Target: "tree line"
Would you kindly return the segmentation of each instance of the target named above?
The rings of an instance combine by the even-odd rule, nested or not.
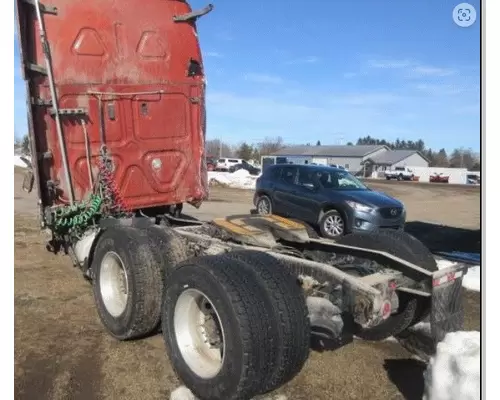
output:
[[[260,162],[261,156],[264,156],[272,154],[286,146],[282,137],[266,137],[264,140],[255,144],[250,144],[246,142],[243,142],[238,145],[231,145],[218,139],[210,140],[206,141],[206,151],[207,155],[215,158],[226,157],[235,157],[247,160],[254,160]]]
[[[427,147],[422,139],[415,141],[397,139],[393,142],[382,139],[375,138],[368,135],[357,140],[356,145],[384,145],[394,150],[414,150],[418,151],[429,160],[429,166],[436,167],[466,168],[472,171],[480,171],[480,154],[473,152],[472,149],[467,149],[462,147],[454,149],[449,155],[443,147],[436,151]],[[218,158],[221,157],[235,157],[247,160],[251,160],[260,161],[261,157],[272,154],[286,146],[283,137],[267,137],[263,140],[255,144],[244,142],[237,145],[231,145],[220,140],[216,139],[206,141],[206,151],[207,155]],[[21,150],[24,154],[29,154],[30,150],[28,135],[23,136],[25,137],[15,140],[15,148]],[[316,146],[322,145],[318,139]],[[348,142],[347,145],[354,145],[354,142]],[[305,145],[311,145],[309,142]]]
[[[476,171],[480,171],[480,154],[475,152],[471,149],[467,149],[462,147],[454,149],[449,155],[443,147],[437,151],[427,147],[422,139],[416,141],[396,139],[394,142],[374,138],[368,135],[357,140],[356,145],[385,145],[394,150],[413,150],[418,151],[429,160],[429,166],[436,167],[465,168],[469,170]],[[348,145],[354,145],[351,141]]]
[[[384,145],[393,150],[413,150],[418,151],[429,160],[429,166],[434,167],[466,168],[473,171],[480,171],[480,155],[469,149],[463,147],[454,149],[449,155],[443,147],[436,151],[426,146],[424,141],[421,139],[415,141],[409,140],[397,139],[393,142],[382,139],[375,138],[368,135],[360,138],[356,141],[356,145]],[[255,144],[251,144],[244,142],[237,145],[231,145],[219,140],[208,140],[206,143],[206,150],[208,155],[215,157],[235,157],[250,160],[260,161],[261,156],[270,155],[287,145],[281,137],[272,138],[268,137],[262,142]],[[318,140],[315,145],[317,146],[321,145],[321,141]],[[354,142],[348,142],[347,145],[354,145]],[[311,146],[311,142],[304,145]]]

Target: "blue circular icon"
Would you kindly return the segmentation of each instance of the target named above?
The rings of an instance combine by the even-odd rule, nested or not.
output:
[[[456,24],[461,27],[468,27],[472,25],[476,20],[477,16],[475,8],[471,4],[467,3],[460,3],[454,8],[453,13],[453,19]]]

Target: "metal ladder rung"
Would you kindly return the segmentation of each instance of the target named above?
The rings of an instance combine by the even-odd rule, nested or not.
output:
[[[40,11],[46,14],[57,15],[58,13],[58,9],[56,8],[58,7],[45,5],[41,3],[39,3],[40,9]],[[34,6],[36,6],[36,0],[21,0],[25,3]]]
[[[47,69],[44,67],[40,65],[32,63],[27,63],[26,62],[25,67],[26,70],[38,73],[45,75],[47,75]]]
[[[50,92],[50,99],[44,99],[44,103],[48,103],[48,100],[52,100],[52,107],[60,150],[70,205],[73,204],[75,200],[74,192],[66,147],[61,118],[62,115],[82,115],[81,109],[71,109],[67,113],[68,109],[60,109],[58,103],[56,87],[53,73],[51,57],[51,49],[46,34],[44,19],[44,14],[57,14],[58,8],[41,4],[40,0],[21,0],[34,7],[39,28],[39,36],[43,51],[45,60],[45,68],[48,80]]]
[[[79,116],[87,114],[87,110],[83,108],[69,108],[65,109],[63,108],[59,108],[58,111],[59,115],[74,115],[72,116],[81,115]],[[51,107],[49,111],[51,115],[55,115],[57,110],[53,110],[55,109]]]

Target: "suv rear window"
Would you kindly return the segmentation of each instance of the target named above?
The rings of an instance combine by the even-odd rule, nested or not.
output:
[[[300,168],[299,170],[298,183],[300,185],[309,185],[314,184],[314,180],[313,175],[314,177],[314,171],[312,171],[306,168]]]
[[[281,176],[283,180],[284,181],[289,184],[295,184],[295,180],[296,172],[297,168],[295,167],[289,166],[291,167],[283,167]]]
[[[229,159],[228,162],[234,163],[238,163],[240,161],[236,159]]]
[[[398,171],[403,171],[406,169],[403,167],[395,167],[395,170]]]
[[[275,181],[279,179],[281,174],[281,168],[277,167],[270,167],[272,168],[265,169],[264,172],[265,177],[268,179]]]

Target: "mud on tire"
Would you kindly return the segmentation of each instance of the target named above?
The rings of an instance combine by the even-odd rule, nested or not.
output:
[[[162,279],[165,280],[171,272],[174,267],[181,262],[189,258],[187,246],[182,237],[182,236],[172,229],[165,227],[160,227],[156,225],[153,225],[146,228],[146,234],[149,239],[151,247],[154,248],[161,260],[162,270]]]
[[[265,288],[254,272],[249,269],[247,264],[227,255],[197,257],[186,261],[175,268],[166,283],[162,311],[162,332],[170,360],[178,376],[196,396],[206,399],[249,399],[267,389],[268,378],[276,369],[279,344],[277,340],[280,336],[274,310]],[[209,349],[204,345],[211,342],[215,348]],[[200,330],[199,321],[208,321],[209,325],[203,322]]]
[[[287,267],[274,257],[263,252],[244,250],[229,253],[227,257],[244,262],[249,270],[253,270],[260,282],[266,288],[267,300],[272,304],[275,320],[272,322],[277,322],[277,338],[278,348],[277,361],[274,369],[267,379],[267,383],[263,387],[262,393],[274,390],[291,380],[300,372],[309,355],[311,330],[306,302],[303,291],[297,281],[297,277],[292,274]]]
[[[106,229],[98,239],[91,266],[93,275],[93,292],[98,314],[103,324],[112,336],[120,340],[127,340],[144,336],[154,331],[158,325],[161,311],[162,285],[161,260],[155,250],[151,247],[147,236],[140,230],[131,227],[115,226]]]

